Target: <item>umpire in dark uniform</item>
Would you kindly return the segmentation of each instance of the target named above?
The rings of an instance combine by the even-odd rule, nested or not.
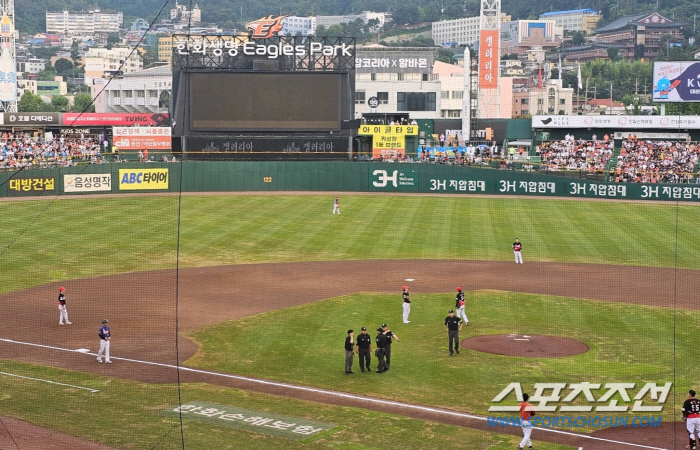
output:
[[[376,354],[378,361],[377,373],[382,373],[387,370],[386,365],[385,358],[386,344],[387,338],[383,332],[383,328],[380,326],[377,330],[377,335],[375,339],[376,349]]]
[[[462,327],[462,320],[454,315],[454,311],[449,309],[448,315],[445,319],[444,323],[446,328],[448,332],[449,348],[450,356],[454,356],[454,350],[459,355],[459,332]]]
[[[361,372],[365,372],[365,367],[369,373],[371,370],[370,366],[371,356],[371,337],[367,333],[367,328],[363,326],[361,329],[361,334],[357,336],[356,340],[357,352],[359,359],[359,363]]]
[[[389,370],[391,362],[391,351],[392,339],[395,339],[398,343],[399,339],[398,336],[389,329],[385,322],[382,326],[383,333],[386,338],[385,357],[386,355],[386,367],[385,371]]]

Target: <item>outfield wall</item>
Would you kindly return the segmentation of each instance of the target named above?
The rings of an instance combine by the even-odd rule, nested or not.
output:
[[[655,185],[599,182],[521,171],[487,169],[429,164],[360,163],[340,162],[279,162],[275,161],[245,162],[201,162],[176,163],[134,163],[93,165],[0,173],[0,197],[12,197],[151,192],[311,191],[437,193],[458,194],[518,195],[641,200],[700,201],[700,184]]]

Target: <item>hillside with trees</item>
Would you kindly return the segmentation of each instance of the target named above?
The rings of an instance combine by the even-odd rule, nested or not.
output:
[[[391,12],[395,24],[412,24],[479,15],[480,0],[260,0],[253,2],[238,0],[196,0],[202,11],[202,20],[224,27],[241,29],[246,22],[265,16],[282,14],[299,16],[353,14],[364,11]],[[123,12],[126,24],[137,18],[143,18],[151,22],[164,5],[165,0],[15,0],[16,26],[21,32],[32,33],[45,31],[45,12],[68,10],[114,10]],[[602,23],[609,22],[623,15],[645,12],[652,8],[647,0],[590,0],[573,5],[567,0],[533,0],[525,2],[518,0],[502,0],[502,11],[516,19],[533,19],[546,12],[576,8],[590,8],[600,11],[604,17]],[[669,17],[688,22],[691,32],[695,15],[700,21],[700,2],[693,0],[658,0],[658,9]],[[174,7],[175,0],[169,0],[160,18],[168,17],[169,10]]]

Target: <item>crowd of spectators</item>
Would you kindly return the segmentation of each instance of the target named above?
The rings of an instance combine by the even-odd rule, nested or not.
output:
[[[598,140],[595,135],[591,140],[576,139],[573,135],[567,134],[564,140],[546,142],[536,147],[536,156],[540,156],[541,165],[540,169],[544,171],[554,171],[571,170],[591,172],[603,172],[614,152],[614,141],[606,134],[602,140]]]
[[[613,169],[611,175],[612,180],[616,182],[659,183],[685,183],[692,182],[694,178],[693,172],[698,161],[700,146],[693,142],[667,141],[650,141],[638,140],[635,136],[631,136],[623,141],[616,165]]]
[[[7,169],[40,168],[52,166],[70,166],[79,161],[83,161],[95,164],[105,162],[102,157],[101,146],[99,140],[88,138],[68,138],[62,136],[49,140],[34,137],[29,133],[20,132],[12,133],[5,132],[0,135],[0,169]]]

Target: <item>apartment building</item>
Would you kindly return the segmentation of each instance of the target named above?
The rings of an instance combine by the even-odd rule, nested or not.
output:
[[[123,23],[123,12],[111,12],[96,10],[91,11],[82,11],[76,12],[72,11],[50,12],[46,11],[46,33],[56,33],[73,36],[78,36],[91,35],[97,32],[118,33]]]

